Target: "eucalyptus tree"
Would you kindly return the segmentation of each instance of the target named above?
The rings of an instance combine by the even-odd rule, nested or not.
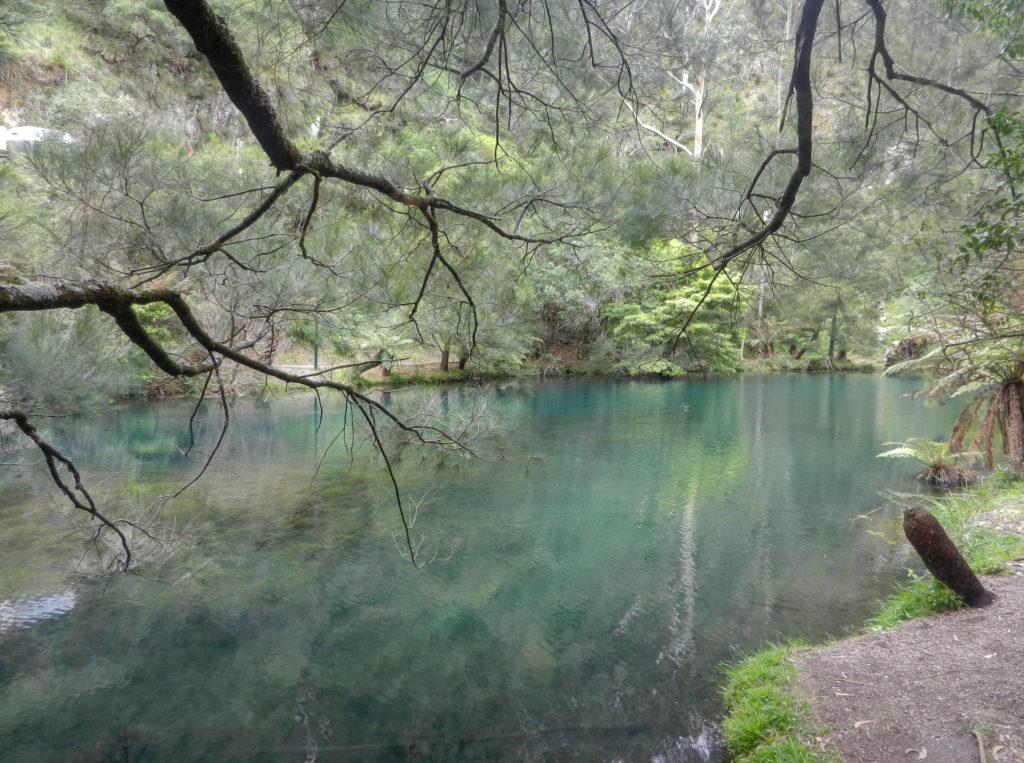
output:
[[[680,151],[698,163],[705,151],[704,131],[707,114],[709,88],[723,84],[726,79],[742,70],[741,62],[748,58],[739,54],[750,33],[741,21],[733,20],[741,3],[718,0],[691,0],[687,2],[655,2],[642,5],[631,14],[630,23],[634,28],[651,30],[634,59],[632,69],[637,105],[630,98],[623,98],[623,106],[634,116],[637,127],[658,138],[656,148]],[[719,77],[714,74],[716,67],[725,70]]]

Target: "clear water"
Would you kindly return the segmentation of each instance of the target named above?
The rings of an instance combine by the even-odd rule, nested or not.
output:
[[[401,529],[381,464],[344,445],[343,406],[328,407],[317,435],[313,398],[234,406],[227,448],[204,479],[158,513],[152,498],[180,487],[197,469],[178,452],[187,440],[189,405],[177,402],[130,408],[53,435],[77,460],[110,513],[148,512],[148,522],[188,541],[159,548],[139,540],[145,575],[79,579],[92,562],[80,535],[68,535],[74,515],[38,469],[0,471],[0,540],[0,759],[8,761],[718,760],[707,722],[718,715],[718,664],[773,639],[841,634],[861,623],[912,565],[886,492],[914,489],[911,463],[873,458],[888,440],[943,437],[953,413],[900,398],[911,384],[863,376],[790,376],[706,382],[549,382],[526,388],[434,391],[392,395],[408,411],[432,396],[449,425],[483,399],[504,430],[481,445],[500,460],[439,464],[419,450],[406,451],[399,465],[407,499],[420,503],[415,533],[430,564],[418,569],[402,559],[393,536]],[[209,405],[200,426],[206,448],[216,436],[218,409]]]

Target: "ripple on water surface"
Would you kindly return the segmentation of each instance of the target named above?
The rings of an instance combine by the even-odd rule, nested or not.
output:
[[[884,442],[935,433],[934,418],[898,398],[908,387],[889,380],[788,377],[717,383],[544,384],[525,394],[497,397],[494,410],[508,417],[508,460],[436,472],[411,462],[402,482],[419,516],[413,532],[439,561],[418,569],[401,558],[402,530],[383,467],[333,451],[321,464],[326,437],[315,443],[309,401],[288,401],[232,418],[231,441],[209,474],[172,507],[203,538],[169,583],[129,575],[71,591],[59,583],[23,587],[27,555],[0,558],[13,571],[0,603],[0,629],[19,649],[0,654],[0,748],[27,762],[85,759],[106,739],[129,737],[157,760],[296,760],[315,748],[322,759],[390,760],[417,754],[423,759],[494,760],[547,759],[714,761],[714,727],[705,720],[718,711],[718,663],[784,635],[810,638],[856,625],[906,570],[904,551],[879,533],[884,518],[877,492],[898,483],[901,464],[873,458]],[[150,458],[145,476],[161,489],[184,478]],[[108,421],[95,432],[98,460],[107,464],[115,437]],[[88,465],[86,427],[78,423],[80,467],[100,475],[104,466]],[[152,407],[134,418],[152,423]]]
[[[40,621],[60,616],[71,611],[74,607],[77,600],[76,593],[72,590],[68,589],[36,596],[0,601],[0,632],[21,628],[27,628]]]

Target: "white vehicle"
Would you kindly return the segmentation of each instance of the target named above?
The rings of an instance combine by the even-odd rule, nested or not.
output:
[[[64,144],[71,144],[75,142],[73,137],[60,131],[36,126],[18,126],[5,129],[0,128],[0,151],[25,150],[38,143],[52,141]]]

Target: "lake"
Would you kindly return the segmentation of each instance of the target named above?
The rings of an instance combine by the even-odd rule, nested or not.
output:
[[[396,450],[396,468],[423,566],[403,559],[401,527],[390,482],[344,405],[307,396],[232,406],[228,438],[204,477],[171,502],[156,500],[183,487],[202,467],[200,454],[186,458],[192,402],[174,401],[127,407],[98,418],[52,424],[52,441],[73,458],[107,514],[132,517],[161,543],[134,531],[138,575],[101,575],[95,551],[40,466],[0,470],[2,549],[0,567],[0,758],[7,761],[719,760],[715,737],[720,663],[787,636],[814,640],[855,630],[916,563],[901,536],[893,491],[916,491],[914,461],[875,459],[886,442],[914,437],[944,439],[955,412],[904,398],[914,383],[877,377],[788,375],[677,382],[558,380],[498,387],[413,390],[388,395],[396,409],[472,433],[482,458],[440,457],[419,447]],[[219,433],[220,407],[206,403],[194,425],[199,452],[210,451]],[[36,461],[8,440],[5,462]]]

